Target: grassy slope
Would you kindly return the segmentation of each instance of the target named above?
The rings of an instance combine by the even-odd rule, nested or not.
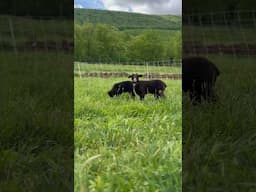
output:
[[[155,15],[150,15],[134,13],[123,12],[115,11],[97,10],[85,9],[75,9],[75,23],[79,23],[81,24],[85,22],[98,23],[103,23],[111,25],[116,27],[122,30],[127,29],[158,29],[175,30],[179,30],[181,27],[181,17],[177,16],[164,16],[166,17]]]
[[[119,98],[109,98],[106,92],[112,87],[113,83],[123,80],[118,78],[107,79],[95,78],[90,78],[78,79],[75,79],[75,163],[75,191],[116,191],[181,191],[181,87],[181,81],[166,80],[168,87],[166,94],[167,99],[163,100],[155,101],[152,95],[148,95],[143,103],[137,99],[134,101],[129,98],[129,95],[123,95]]]

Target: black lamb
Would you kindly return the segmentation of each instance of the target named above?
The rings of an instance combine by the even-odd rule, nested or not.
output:
[[[135,94],[133,90],[133,85],[131,81],[122,81],[124,82],[115,83],[110,91],[108,91],[108,95],[111,97],[117,96],[121,95],[121,94],[126,92],[131,93],[129,94],[133,97],[131,98],[135,98]]]
[[[208,101],[215,101],[216,99],[216,95],[214,91],[214,88],[216,80],[220,73],[218,69],[215,65],[215,64],[205,58],[197,56],[192,57],[182,58],[182,90],[185,92],[189,92],[190,98],[190,99],[194,105],[200,103],[202,98]]]
[[[141,100],[143,100],[146,94],[151,93],[149,94],[154,94],[155,99],[157,99],[160,97],[165,97],[164,92],[167,86],[166,85],[163,81],[159,80],[155,80],[141,81],[140,82],[139,77],[142,77],[142,75],[134,74],[131,75],[127,77],[132,79],[133,86],[136,93],[137,94],[139,95]]]

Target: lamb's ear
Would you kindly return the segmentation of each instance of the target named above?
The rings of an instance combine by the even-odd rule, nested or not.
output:
[[[138,77],[143,77],[143,75],[138,75]]]

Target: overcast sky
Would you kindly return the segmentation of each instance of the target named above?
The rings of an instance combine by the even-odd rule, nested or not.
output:
[[[150,14],[166,14],[177,15],[181,15],[182,0],[75,0],[75,7],[82,8],[101,9],[114,10],[123,11],[134,12]]]

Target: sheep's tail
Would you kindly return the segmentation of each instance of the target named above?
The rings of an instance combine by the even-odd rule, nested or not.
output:
[[[167,86],[163,81],[163,88],[165,89]]]

